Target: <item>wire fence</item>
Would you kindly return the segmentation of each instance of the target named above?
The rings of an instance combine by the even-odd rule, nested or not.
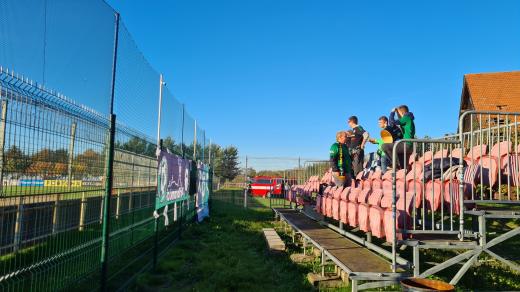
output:
[[[149,268],[158,254],[177,240],[182,230],[195,219],[195,198],[191,196],[168,210],[168,217],[173,218],[172,224],[165,226],[164,217],[154,219],[157,179],[156,136],[162,139],[163,147],[175,154],[194,161],[211,162],[211,141],[204,130],[163,82],[163,78],[146,60],[116,11],[101,0],[82,0],[71,2],[47,0],[0,0],[0,291],[53,291],[73,288],[80,290],[113,290],[129,284],[139,270]],[[159,114],[157,102],[162,96],[162,115]],[[70,98],[48,88],[58,88],[74,99]]]

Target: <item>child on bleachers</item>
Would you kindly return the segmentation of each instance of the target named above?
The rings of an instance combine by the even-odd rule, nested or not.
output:
[[[336,186],[350,186],[351,182],[351,158],[349,150],[345,143],[346,143],[347,139],[347,133],[343,131],[339,131],[336,135],[336,142],[331,146],[330,151],[330,162],[332,170],[333,178]]]
[[[408,106],[402,105],[397,108],[394,108],[390,114],[389,125],[392,126],[399,126],[401,130],[403,135],[403,139],[415,139],[415,130],[414,117],[413,113],[409,111]],[[409,158],[412,153],[413,149],[411,142],[407,142],[403,143],[400,143],[396,150],[397,158],[397,163],[396,167],[399,169],[407,168],[407,164],[409,164]],[[383,144],[382,148],[386,155],[391,159],[394,145],[395,142],[391,143]],[[398,116],[398,120],[395,117],[396,112]]]
[[[389,156],[387,156],[383,150],[383,146],[386,142],[381,138],[377,139],[373,138],[370,138],[369,141],[374,144],[378,144],[378,148],[377,153],[379,155],[380,159],[381,172],[384,174],[389,166],[391,166],[391,160]],[[384,130],[391,134],[393,142],[400,140],[402,137],[402,133],[400,129],[396,126],[390,126],[388,122],[388,118],[385,116],[381,116],[378,121],[379,127]]]
[[[348,118],[348,123],[352,130],[353,135],[351,138],[349,147],[351,155],[352,161],[352,166],[354,177],[360,172],[363,171],[364,157],[364,148],[367,141],[368,141],[369,135],[358,123],[358,119],[355,115]]]

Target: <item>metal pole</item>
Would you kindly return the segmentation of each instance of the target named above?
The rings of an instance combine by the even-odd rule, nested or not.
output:
[[[299,156],[298,161],[298,184],[302,184],[301,179],[301,159]]]
[[[108,265],[109,234],[110,210],[111,195],[113,180],[113,171],[114,149],[115,125],[116,117],[113,113],[110,117],[109,144],[105,169],[106,176],[105,183],[105,192],[103,201],[102,234],[101,259],[101,291],[107,291]]]
[[[397,259],[396,240],[397,242],[396,226],[397,222],[396,211],[396,170],[397,172],[396,165],[397,161],[396,157],[397,152],[396,151],[401,141],[396,141],[398,142],[394,143],[392,155],[392,222],[392,268],[392,272],[396,272],[397,267],[396,265]]]
[[[118,13],[116,11],[115,16],[114,47],[112,72],[111,89],[110,114],[110,124],[108,142],[108,150],[105,169],[106,178],[105,179],[105,187],[102,229],[101,260],[101,280],[100,291],[107,291],[108,267],[109,232],[110,201],[113,179],[113,170],[114,148],[116,117],[113,110],[115,91],[115,87],[118,45],[119,23],[120,18]]]
[[[160,74],[159,91],[159,98],[158,113],[157,136],[157,145],[160,150],[162,150],[162,140],[160,135],[161,119],[162,109],[163,89],[164,83],[162,74]],[[158,247],[158,225],[159,219],[157,216],[154,221],[154,238],[153,261],[153,269],[155,269],[157,261]],[[159,177],[159,173],[157,173],[157,177]]]
[[[208,153],[208,164],[211,165],[211,158],[212,158],[211,154],[211,150],[212,142],[210,138],[209,142]]]
[[[159,147],[160,137],[161,118],[162,110],[162,106],[163,88],[164,83],[163,80],[163,76],[164,75],[160,74],[159,91],[159,96],[158,113],[157,132],[157,144]]]
[[[158,231],[159,221],[159,217],[156,217],[154,221],[154,240],[153,259],[153,263],[152,268],[155,270],[157,262],[158,252]],[[159,149],[163,150],[162,149],[162,139],[159,139],[158,145]],[[162,96],[159,98],[162,99]]]
[[[247,182],[248,164],[248,157],[246,156],[245,164],[244,181],[244,208],[247,208]]]
[[[194,139],[193,144],[194,142],[193,149],[194,147],[193,156],[193,160],[195,161],[197,160],[196,156],[197,144],[197,122],[198,121],[194,120]]]
[[[181,137],[181,141],[182,157],[185,158],[185,152],[184,135],[185,117],[185,106],[183,103],[182,108],[182,126]]]
[[[71,135],[69,145],[69,150],[68,169],[68,186],[69,190],[71,189],[72,185],[72,170],[74,154],[75,140],[77,124],[76,122],[73,122],[71,126]]]
[[[206,140],[205,131],[203,131],[203,135],[202,148],[202,159],[201,159],[204,163],[205,161],[205,157],[206,159],[205,154]]]
[[[2,109],[1,113],[0,130],[0,152],[1,150],[0,157],[0,188],[3,194],[3,183],[4,165],[5,161],[4,158],[4,154],[6,129],[6,125],[7,107],[8,103],[7,100],[2,100]]]

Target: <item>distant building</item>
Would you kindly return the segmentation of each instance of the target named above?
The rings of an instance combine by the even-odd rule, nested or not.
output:
[[[460,105],[459,117],[466,111],[470,110],[485,111],[516,112],[520,113],[520,71],[514,71],[510,72],[483,73],[473,74],[468,74],[464,75],[463,86]],[[493,125],[497,122],[497,116],[493,115],[488,118]],[[464,131],[468,131],[470,127],[470,121],[465,122]],[[483,116],[481,121],[487,124],[487,116]],[[474,120],[474,128],[476,128],[478,121]],[[500,123],[506,122],[501,118]]]

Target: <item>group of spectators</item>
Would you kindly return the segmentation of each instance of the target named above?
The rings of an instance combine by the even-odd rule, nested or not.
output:
[[[360,126],[356,116],[349,117],[348,124],[351,129],[346,131],[339,131],[336,135],[336,142],[330,147],[330,162],[334,180],[336,185],[341,186],[350,186],[352,179],[356,177],[360,172],[364,171],[364,159],[365,155],[364,151],[367,141],[378,145],[377,155],[378,157],[378,164],[383,174],[392,167],[392,154],[395,143],[402,139],[415,139],[415,132],[414,115],[405,104],[391,110],[389,117],[381,116],[378,120],[378,124],[381,129],[382,138],[376,138],[370,137],[369,133]],[[395,167],[399,169],[405,168],[408,160],[413,151],[411,142],[398,143],[396,150],[397,159]]]

